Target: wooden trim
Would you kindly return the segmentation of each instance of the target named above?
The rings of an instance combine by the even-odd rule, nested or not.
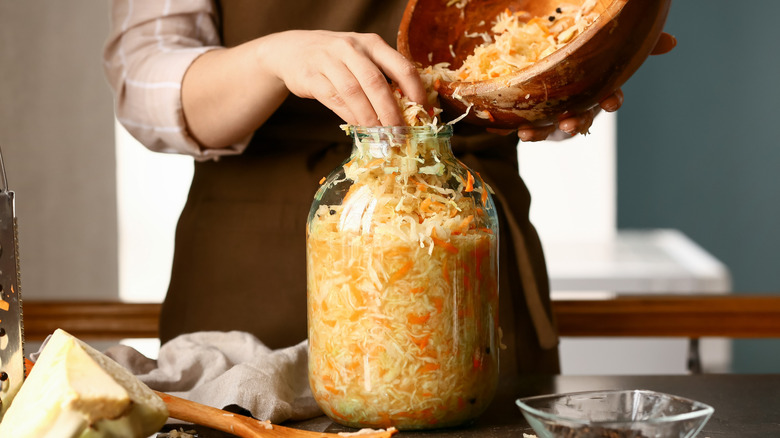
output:
[[[142,303],[62,301],[38,301],[24,300],[23,305],[24,331],[26,341],[43,340],[57,328],[62,328],[78,338],[101,340],[132,338],[158,338],[158,323],[160,312],[160,304],[152,303]]]
[[[568,337],[678,337],[780,338],[780,296],[755,296],[737,295],[715,296],[625,296],[607,300],[560,300],[552,303],[560,335]],[[61,328],[80,338],[91,339],[158,338],[158,322],[161,304],[149,303],[33,301],[27,300],[23,303],[24,312],[25,338],[32,341],[43,339],[57,328]]]
[[[667,337],[677,337],[780,338],[780,296],[762,296],[728,295],[710,296],[689,295],[685,296],[624,296],[609,300],[591,301],[555,301],[553,305],[561,336],[592,337],[608,336]]]

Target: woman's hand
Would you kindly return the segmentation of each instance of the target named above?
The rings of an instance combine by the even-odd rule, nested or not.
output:
[[[299,97],[317,99],[349,124],[368,126],[406,124],[387,78],[391,79],[410,99],[422,104],[426,104],[426,93],[418,72],[414,65],[389,45],[379,35],[322,31],[289,31],[273,35],[269,40],[273,51],[272,56],[263,58],[273,59],[272,70],[291,92]]]
[[[231,48],[212,50],[198,57],[187,70],[182,85],[182,106],[189,133],[203,146],[209,148],[225,147],[245,139],[268,119],[291,92],[300,97],[316,99],[329,108],[349,124],[372,126],[381,125],[404,125],[402,114],[387,78],[391,79],[409,99],[426,104],[426,92],[415,66],[377,35],[297,30],[271,34]]]
[[[582,113],[560,119],[557,125],[552,125],[538,128],[534,127],[521,128],[517,130],[517,134],[521,141],[540,141],[546,139],[557,130],[573,136],[579,134],[587,133],[596,115],[601,110],[608,112],[613,112],[618,110],[622,105],[624,97],[623,93],[621,89],[617,89],[614,93],[601,101],[598,106]],[[673,49],[676,45],[676,39],[670,34],[663,32],[650,55],[658,55],[667,53]]]

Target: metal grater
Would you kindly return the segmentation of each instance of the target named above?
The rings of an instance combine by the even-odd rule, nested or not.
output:
[[[25,373],[24,368],[22,302],[20,290],[20,281],[17,226],[14,205],[14,193],[8,190],[6,175],[1,150],[0,152],[0,422],[23,382]]]

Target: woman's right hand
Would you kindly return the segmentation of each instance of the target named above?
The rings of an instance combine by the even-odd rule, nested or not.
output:
[[[415,66],[376,34],[367,34],[296,30],[271,34],[231,48],[209,51],[196,59],[185,74],[181,92],[182,107],[189,134],[205,148],[225,147],[245,139],[264,123],[291,92],[299,97],[317,99],[349,124],[368,126],[387,125],[404,125],[404,119],[387,78],[391,79],[407,97],[421,104],[426,104],[426,92]]]
[[[323,31],[309,31],[293,30],[267,36],[261,47],[261,59],[270,63],[269,68],[284,84],[288,90],[299,97],[316,99],[341,117],[346,123],[365,126],[390,125],[404,125],[404,119],[387,78],[399,86],[404,95],[421,104],[426,104],[426,93],[418,72],[414,65],[377,35]]]

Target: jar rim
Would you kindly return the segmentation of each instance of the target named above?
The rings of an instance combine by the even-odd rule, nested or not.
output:
[[[453,133],[453,127],[448,123],[443,125],[405,126],[370,126],[346,125],[345,129],[348,135],[355,135],[359,137],[379,135],[394,135],[422,137],[451,137]]]

